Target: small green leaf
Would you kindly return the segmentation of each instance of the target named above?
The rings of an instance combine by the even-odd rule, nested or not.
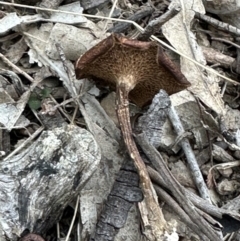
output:
[[[38,110],[36,109],[40,108],[41,104],[41,100],[38,98],[37,94],[33,93],[32,93],[29,98],[28,103],[28,104],[31,109]]]
[[[51,93],[52,89],[48,87],[46,87],[41,91],[41,95],[43,99],[49,97],[50,93]]]

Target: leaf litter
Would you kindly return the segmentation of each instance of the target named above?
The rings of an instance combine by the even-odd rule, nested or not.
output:
[[[92,7],[83,1],[82,5],[77,2],[60,6],[47,19],[35,11],[34,7],[30,5],[32,9],[24,12],[21,8],[9,7],[1,3],[3,16],[0,20],[1,52],[12,65],[8,65],[2,56],[0,64],[0,107],[1,139],[0,148],[2,161],[6,160],[11,157],[11,153],[20,153],[28,146],[20,144],[33,135],[35,130],[45,128],[38,117],[46,103],[52,102],[62,113],[69,123],[83,127],[91,131],[101,149],[102,157],[98,169],[82,189],[80,195],[80,212],[82,228],[81,236],[83,240],[89,235],[93,233],[101,210],[115,180],[117,174],[125,158],[119,130],[111,117],[107,114],[100,104],[111,91],[107,88],[96,86],[94,82],[88,80],[76,81],[74,74],[74,61],[97,43],[109,35],[106,30],[114,27],[115,22],[122,16],[131,14],[139,8],[145,8],[137,1],[115,1],[116,6],[111,10],[104,0],[102,5]],[[220,65],[213,71],[209,66],[210,62],[201,50],[201,45],[207,43],[213,49],[226,48],[227,44],[222,43],[215,47],[211,41],[201,42],[200,35],[193,31],[199,28],[206,37],[208,33],[202,29],[207,26],[196,23],[194,27],[194,10],[205,15],[205,9],[201,1],[189,2],[180,4],[182,11],[162,26],[162,30],[165,40],[159,31],[151,38],[167,41],[179,52],[209,68],[204,69],[182,56],[180,62],[182,72],[191,84],[188,90],[170,96],[171,103],[177,111],[186,132],[186,137],[177,136],[174,131],[169,120],[165,119],[163,126],[147,126],[148,116],[154,113],[145,109],[140,111],[140,115],[146,115],[146,120],[134,118],[138,130],[146,129],[148,138],[154,137],[153,145],[163,154],[176,179],[187,189],[196,191],[193,184],[188,180],[190,175],[186,174],[186,178],[177,175],[178,164],[185,165],[187,169],[186,159],[181,153],[181,138],[189,138],[195,155],[204,178],[208,185],[211,202],[216,204],[222,214],[225,212],[236,219],[240,219],[236,208],[227,209],[228,202],[234,202],[239,195],[239,135],[239,103],[238,86],[234,85],[238,79],[230,70]],[[142,232],[138,229],[139,221],[135,205],[130,212],[135,214],[119,232],[115,240],[138,240]],[[167,204],[163,207],[164,215],[169,216],[172,229],[188,241],[193,234],[189,228],[185,232],[179,228],[183,225],[171,211],[171,206]],[[141,27],[136,23],[132,24],[138,29],[129,27],[121,32],[129,37],[136,36],[145,28],[147,23],[164,12],[157,9],[152,17],[144,17]],[[231,56],[236,57],[232,49],[224,51],[225,57]],[[81,16],[82,12],[94,15],[94,19],[87,16]],[[228,235],[228,227],[224,227],[223,234]],[[205,161],[197,159],[206,153]],[[111,99],[107,105],[116,107]],[[174,7],[178,2],[173,1],[169,7]],[[124,229],[128,229],[129,236],[124,234]],[[160,3],[156,0],[155,5],[160,8]],[[46,113],[55,113],[50,110],[45,109]],[[233,79],[232,83],[227,81],[229,78]],[[77,12],[75,16],[69,12]],[[52,81],[57,84],[51,86]],[[212,30],[209,26],[210,36]],[[176,54],[171,57],[176,59]]]

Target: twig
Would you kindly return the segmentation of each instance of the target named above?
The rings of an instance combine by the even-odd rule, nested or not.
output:
[[[172,18],[177,14],[178,14],[181,9],[176,7],[169,10],[165,13],[156,19],[152,20],[146,27],[143,33],[142,33],[138,36],[138,40],[145,41],[146,41],[153,35],[157,32],[158,32],[162,25],[168,21],[168,20]]]
[[[0,52],[0,57],[7,65],[11,67],[17,72],[20,74],[21,74],[31,82],[34,82],[34,79],[25,72],[22,70],[17,66],[10,61],[1,53]]]
[[[232,45],[233,46],[234,46],[239,49],[240,49],[240,46],[237,44],[236,44],[233,42],[229,40],[223,39],[224,38],[211,37],[211,40],[214,40],[224,42]]]
[[[58,221],[56,225],[57,233],[57,239],[60,240],[60,226]]]
[[[65,75],[64,82],[67,83],[69,84],[66,86],[71,95],[78,105],[79,109],[83,116],[88,128],[91,133],[94,133],[94,129],[86,111],[85,110],[84,106],[82,103],[81,98],[80,100],[76,97],[78,97],[76,88],[74,84],[75,77],[75,73],[72,72],[68,66],[66,62],[66,59],[62,50],[59,44],[56,44],[56,46],[59,52],[61,60],[63,64],[66,74],[66,76],[64,72],[64,77]],[[80,93],[80,97],[82,94],[83,93]],[[71,121],[72,123],[72,120]]]
[[[209,152],[211,166],[213,166],[213,162],[212,147],[212,142],[211,140],[209,131],[206,128],[205,132],[206,130],[207,140],[208,138]],[[199,99],[195,97],[196,101],[197,102],[200,115],[201,119],[204,124],[205,126],[206,124],[204,123],[206,123],[203,113]]]
[[[233,57],[225,55],[217,51],[212,48],[201,46],[203,53],[208,63],[214,64],[218,63],[222,66],[227,67],[225,68],[230,68],[233,64],[235,60]]]
[[[203,177],[192,149],[188,140],[189,139],[183,138],[180,142],[186,156],[187,161],[192,174],[192,176],[202,198],[209,201],[211,203],[208,190],[203,178]],[[169,117],[178,136],[180,136],[185,132],[182,125],[180,120],[173,106],[171,106],[169,112]]]
[[[135,14],[128,18],[128,20],[134,21],[138,21],[138,20],[143,18],[153,13],[154,9],[153,9],[150,7],[146,7],[142,9],[141,10],[136,12]],[[121,33],[127,30],[131,25],[131,23],[117,23],[116,25],[108,30],[108,32]]]
[[[171,210],[173,210],[185,224],[189,226],[193,231],[193,232],[198,233],[198,226],[192,222],[192,221],[189,217],[176,201],[165,191],[163,189],[156,185],[154,185],[156,192],[161,200],[167,203],[171,208]]]
[[[6,36],[2,37],[0,37],[0,43],[10,40],[11,40],[19,36],[19,33],[13,33]]]
[[[224,214],[228,214],[228,212],[226,209],[222,209],[215,206],[211,204],[207,201],[203,199],[197,195],[187,189],[185,189],[186,198],[190,200],[194,205],[203,211],[211,215],[220,219],[221,219]],[[147,169],[152,182],[161,187],[163,187],[170,192],[172,192],[174,191],[170,189],[168,184],[166,182],[157,171],[152,168],[148,166],[147,165]],[[162,198],[160,197],[159,197],[160,199]],[[167,200],[166,203],[168,203]],[[185,187],[180,187],[183,188]]]
[[[116,8],[116,3],[117,5],[118,0],[115,0],[112,6],[110,13],[109,13],[108,17],[111,18],[115,8]],[[105,31],[107,27],[109,20],[106,20],[105,25],[104,23],[103,31]]]
[[[218,29],[228,32],[237,36],[240,36],[240,29],[239,29],[232,25],[222,22],[211,17],[200,13],[199,12],[195,12],[195,16],[200,19],[205,21],[206,22],[210,24]]]
[[[240,50],[238,47],[237,50],[237,55],[236,59],[234,63],[234,68],[236,65],[236,70],[237,74],[240,74]],[[240,42],[240,38],[238,37],[237,36],[236,41],[238,44],[239,46]]]
[[[68,240],[72,231],[73,225],[76,218],[77,212],[78,212],[78,208],[80,196],[78,194],[77,198],[76,205],[75,204],[74,214],[69,228],[65,241],[69,241]]]
[[[27,139],[13,151],[5,158],[4,157],[4,161],[6,161],[10,158],[14,156],[16,154],[22,149],[29,143],[44,130],[44,127],[41,127],[38,129]]]
[[[74,102],[74,100],[75,99],[71,98],[67,100],[66,100],[59,104],[54,97],[50,95],[51,100],[53,101],[55,105],[53,107],[52,106],[53,112],[55,108],[58,108],[61,113],[67,118],[69,122],[71,122],[71,118],[70,117],[64,110],[61,106],[63,106],[67,104],[67,103]]]
[[[172,175],[168,169],[162,157],[158,151],[151,145],[149,143],[144,133],[136,136],[138,144],[140,145],[146,155],[151,161],[153,165],[167,184],[173,195],[188,215],[192,219],[193,223],[197,224],[199,229],[197,234],[201,237],[202,240],[209,240],[205,237],[208,237],[211,241],[222,240],[214,231],[210,225],[198,214],[194,206],[186,196],[185,190],[182,187]]]

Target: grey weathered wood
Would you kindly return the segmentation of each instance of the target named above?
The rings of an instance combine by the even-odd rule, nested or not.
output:
[[[44,131],[36,141],[20,154],[9,159],[0,161],[0,240],[6,240],[6,238],[15,241],[25,229],[29,229],[30,232],[43,233],[58,220],[63,210],[70,201],[74,199],[84,185],[98,167],[99,162],[101,158],[100,150],[92,135],[87,130],[71,125],[65,125],[61,126],[52,130]]]
[[[161,142],[165,142],[162,139],[163,126],[168,116],[169,109],[171,105],[171,103],[169,97],[165,91],[164,90],[160,90],[159,92],[154,98],[148,110],[139,118],[138,123],[136,127],[136,131],[140,132],[144,131],[149,141],[154,147],[158,148]]]

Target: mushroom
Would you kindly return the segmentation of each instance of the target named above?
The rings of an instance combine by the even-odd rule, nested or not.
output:
[[[154,42],[145,42],[129,39],[119,35],[113,34],[108,37],[89,50],[81,57],[77,61],[75,66],[77,78],[93,77],[105,81],[111,86],[116,86],[116,102],[117,114],[123,137],[128,151],[136,166],[140,179],[140,185],[142,189],[145,201],[148,206],[149,217],[151,216],[156,225],[160,225],[160,222],[165,222],[163,218],[159,218],[161,215],[161,211],[154,194],[152,184],[145,165],[139,153],[132,135],[132,131],[130,123],[129,110],[129,99],[138,106],[142,107],[151,101],[153,97],[160,89],[164,89],[169,94],[173,94],[186,88],[191,85],[186,79],[177,66],[166,56],[161,47]]]
[[[108,37],[89,50],[81,57],[76,62],[76,78],[94,77],[103,80],[113,87],[124,86],[125,92],[129,92],[129,97],[132,102],[141,107],[150,102],[155,94],[161,89],[163,89],[170,95],[186,88],[191,85],[190,84],[180,70],[166,55],[163,51],[163,49],[154,42],[145,42],[126,38],[115,34],[113,34]]]

